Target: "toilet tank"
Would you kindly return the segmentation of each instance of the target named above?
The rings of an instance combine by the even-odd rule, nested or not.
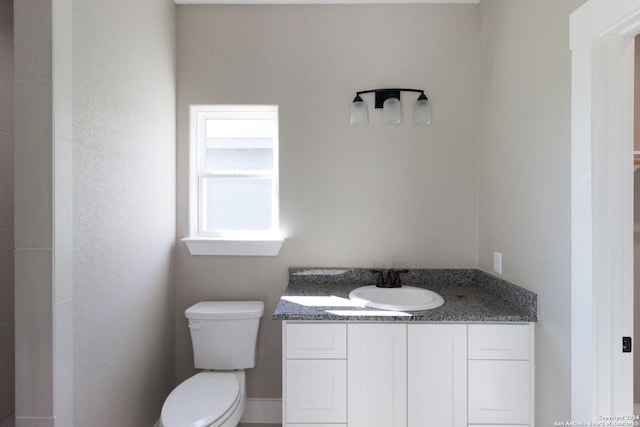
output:
[[[227,370],[253,368],[255,364],[255,354],[257,337],[260,319],[264,310],[264,303],[260,301],[202,301],[188,308],[185,312],[191,336],[194,358],[194,366],[199,369],[222,370]]]

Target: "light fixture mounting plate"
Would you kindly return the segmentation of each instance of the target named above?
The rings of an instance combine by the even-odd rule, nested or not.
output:
[[[390,98],[396,98],[400,101],[400,90],[392,89],[386,89],[382,90],[375,90],[375,108],[383,108],[384,101]]]

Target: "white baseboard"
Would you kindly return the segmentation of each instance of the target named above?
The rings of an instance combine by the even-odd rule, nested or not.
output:
[[[282,424],[282,399],[276,399],[247,398],[246,403],[245,410],[240,422],[250,424],[254,423],[265,424]]]

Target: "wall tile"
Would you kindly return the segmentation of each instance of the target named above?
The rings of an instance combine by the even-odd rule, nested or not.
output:
[[[0,36],[0,94],[2,94],[2,102],[0,102],[0,132],[13,134],[14,120],[14,113],[13,109],[14,99],[14,69],[13,46],[13,40]],[[0,3],[6,3],[4,1]]]
[[[13,1],[0,1],[0,35],[8,38],[13,39]]]
[[[72,262],[73,257],[72,212],[72,143],[67,140],[56,138],[55,149],[54,180],[54,226],[55,230],[54,249],[54,269],[55,273],[54,290],[54,302],[59,302],[72,297],[72,283],[73,279]]]
[[[72,300],[69,299],[54,305],[54,399],[54,412],[58,426],[71,426],[73,423],[73,400],[69,396],[73,396],[73,309]]]
[[[10,415],[14,412],[14,392],[15,384],[14,371],[15,367],[14,348],[14,328],[13,324],[0,324],[0,420]]]
[[[34,1],[16,0],[14,4],[14,20],[21,24],[14,27],[15,65],[15,80],[39,80],[52,78],[52,26],[51,21],[52,1]]]
[[[14,320],[14,262],[13,239],[13,229],[0,229],[0,325],[11,325],[13,328]]]
[[[52,1],[15,0],[14,6],[15,90],[14,148],[15,168],[15,244],[18,249],[15,253],[16,279],[15,297],[16,309],[15,323],[16,339],[16,425],[23,427],[50,427],[54,426],[53,409],[53,321],[52,288],[53,280],[52,249],[53,215],[52,209],[53,189],[53,97],[52,76],[53,72]]]
[[[13,1],[0,1],[0,92],[1,96],[0,105],[0,420],[14,413],[15,401],[15,379],[14,282],[14,147],[14,61],[13,38]]]
[[[0,223],[0,228],[14,228],[14,136],[9,134],[0,133]]]
[[[72,136],[72,83],[71,78],[64,77],[54,79],[53,83],[54,91],[54,131],[56,137],[71,140]]]
[[[53,353],[52,340],[52,249],[18,249],[15,253],[16,262],[15,301],[17,308],[15,317],[16,349],[16,417],[50,417],[53,413],[53,404],[52,385],[53,381],[52,364]]]
[[[54,91],[54,117],[55,133],[56,137],[72,140],[72,57],[71,53],[72,47],[72,9],[71,0],[53,0],[53,69]]]
[[[16,427],[54,427],[55,423],[53,417],[34,418],[36,417],[16,417]]]
[[[72,56],[72,0],[52,0],[53,8],[52,23],[53,43],[53,49],[54,79],[59,78],[71,78]]]
[[[52,143],[52,90],[50,81],[40,81],[36,82],[16,82],[15,164],[20,166],[15,169],[15,244],[17,248],[50,248],[52,243]]]

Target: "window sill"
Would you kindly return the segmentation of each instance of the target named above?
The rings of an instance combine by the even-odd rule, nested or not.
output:
[[[284,238],[260,238],[256,239],[248,238],[217,238],[203,237],[193,238],[189,237],[181,239],[187,246],[191,255],[220,256],[277,256],[284,241]]]

